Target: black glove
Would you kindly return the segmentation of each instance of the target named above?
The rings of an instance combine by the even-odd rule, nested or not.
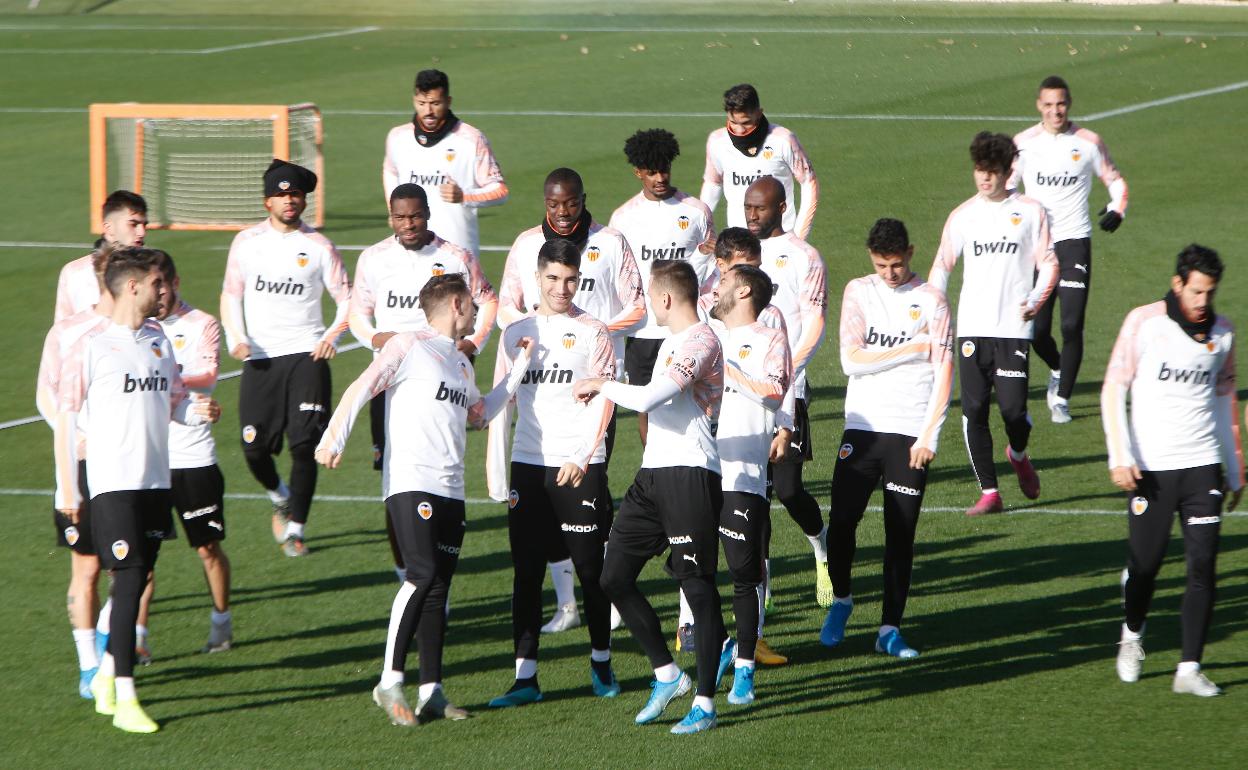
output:
[[[1110,210],[1106,206],[1097,214],[1101,217],[1099,221],[1099,227],[1104,231],[1112,233],[1116,231],[1120,226],[1123,220],[1123,216],[1118,212]]]

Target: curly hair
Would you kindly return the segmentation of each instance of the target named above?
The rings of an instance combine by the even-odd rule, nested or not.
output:
[[[657,128],[637,132],[627,139],[624,146],[624,152],[629,163],[635,168],[657,171],[669,171],[674,160],[680,153],[678,141],[672,133],[666,130]]]

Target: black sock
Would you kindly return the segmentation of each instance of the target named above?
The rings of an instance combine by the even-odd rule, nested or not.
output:
[[[610,685],[614,679],[611,669],[611,664],[609,659],[605,661],[596,661],[592,659],[590,661],[591,667],[596,674],[598,678],[603,684]]]
[[[521,678],[516,679],[512,687],[508,692],[509,694],[525,688],[531,687],[540,691],[540,687],[536,675],[532,677],[520,679]]]

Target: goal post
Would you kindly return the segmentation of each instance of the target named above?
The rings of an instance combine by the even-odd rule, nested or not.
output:
[[[109,192],[125,188],[143,196],[148,204],[149,227],[180,230],[241,230],[267,217],[263,204],[263,173],[274,157],[312,169],[319,176],[317,190],[309,195],[304,220],[317,227],[323,226],[325,181],[322,150],[323,132],[320,110],[314,104],[278,105],[169,104],[118,103],[89,105],[89,132],[91,229],[96,233],[102,232],[101,209]]]

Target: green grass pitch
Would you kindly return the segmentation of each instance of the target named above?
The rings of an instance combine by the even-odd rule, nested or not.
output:
[[[545,638],[541,661],[542,705],[490,714],[483,704],[511,683],[510,578],[504,507],[470,504],[469,529],[453,593],[445,676],[448,695],[476,718],[400,732],[371,704],[394,586],[379,503],[325,499],[314,504],[307,560],[284,559],[269,537],[266,503],[231,498],[226,546],[234,566],[235,651],[201,656],[209,605],[198,562],[182,540],[165,546],[152,622],[155,663],[137,674],[143,702],[164,729],[149,739],[120,734],[75,694],[73,649],[61,606],[68,558],[53,547],[46,493],[52,482],[50,432],[38,423],[0,431],[0,498],[6,527],[0,557],[4,635],[0,639],[0,766],[107,764],[142,766],[771,766],[1242,766],[1248,657],[1248,530],[1239,516],[1223,522],[1219,594],[1205,667],[1228,694],[1210,701],[1170,694],[1168,681],[1178,657],[1181,544],[1173,541],[1149,624],[1144,678],[1128,687],[1113,674],[1125,532],[1120,499],[1108,482],[1097,399],[1108,350],[1127,310],[1161,296],[1176,252],[1193,239],[1221,250],[1229,266],[1218,308],[1240,323],[1248,288],[1242,194],[1243,115],[1248,114],[1248,24],[1242,8],[737,2],[428,2],[307,0],[286,10],[235,0],[189,3],[74,0],[0,0],[0,139],[6,192],[0,226],[0,304],[10,321],[0,349],[0,423],[33,415],[33,381],[60,265],[86,249],[17,244],[88,244],[86,106],[93,102],[317,103],[325,112],[329,238],[344,247],[369,245],[387,234],[378,173],[386,129],[407,119],[414,71],[434,65],[451,74],[456,111],[489,136],[511,187],[511,201],[481,215],[482,244],[503,247],[541,216],[540,179],[559,164],[579,169],[599,220],[637,190],[621,148],[635,129],[666,126],[683,142],[674,182],[698,193],[706,133],[721,124],[720,93],[735,82],[755,82],[771,119],[797,131],[817,168],[823,194],[812,239],[828,265],[831,334],[813,366],[816,459],[805,476],[826,507],[844,391],[834,333],[843,283],[869,270],[862,241],[877,216],[905,219],[917,246],[915,270],[927,273],[947,212],[973,193],[966,147],[980,128],[1016,133],[1035,119],[1033,89],[1046,74],[1063,73],[1075,91],[1074,119],[1101,133],[1130,184],[1131,211],[1118,234],[1094,234],[1096,273],[1085,364],[1068,427],[1049,424],[1043,406],[1043,364],[1033,363],[1034,452],[1045,492],[1028,510],[1002,463],[1008,515],[968,522],[959,511],[975,497],[954,398],[920,526],[905,636],[924,656],[906,664],[871,652],[879,612],[882,524],[870,513],[860,531],[856,611],[841,649],[820,647],[809,547],[782,511],[775,511],[774,571],[777,607],[768,617],[768,639],[793,662],[758,673],[758,702],[747,710],[720,703],[720,729],[685,741],[631,722],[647,693],[648,665],[626,633],[617,634],[615,667],[625,693],[610,702],[589,695],[585,629]],[[230,234],[154,232],[148,240],[177,257],[188,300],[215,313]],[[354,437],[342,470],[322,473],[318,493],[351,498],[378,494],[364,435]],[[216,391],[228,412],[216,432],[229,493],[258,493],[236,449],[236,379]],[[640,457],[634,416],[622,418],[611,486],[621,496]],[[676,593],[655,564],[642,575],[670,632],[674,630]],[[468,495],[483,499],[483,435],[470,437]],[[334,361],[336,395],[367,363],[359,350]],[[482,254],[488,276],[500,279],[504,252]]]

